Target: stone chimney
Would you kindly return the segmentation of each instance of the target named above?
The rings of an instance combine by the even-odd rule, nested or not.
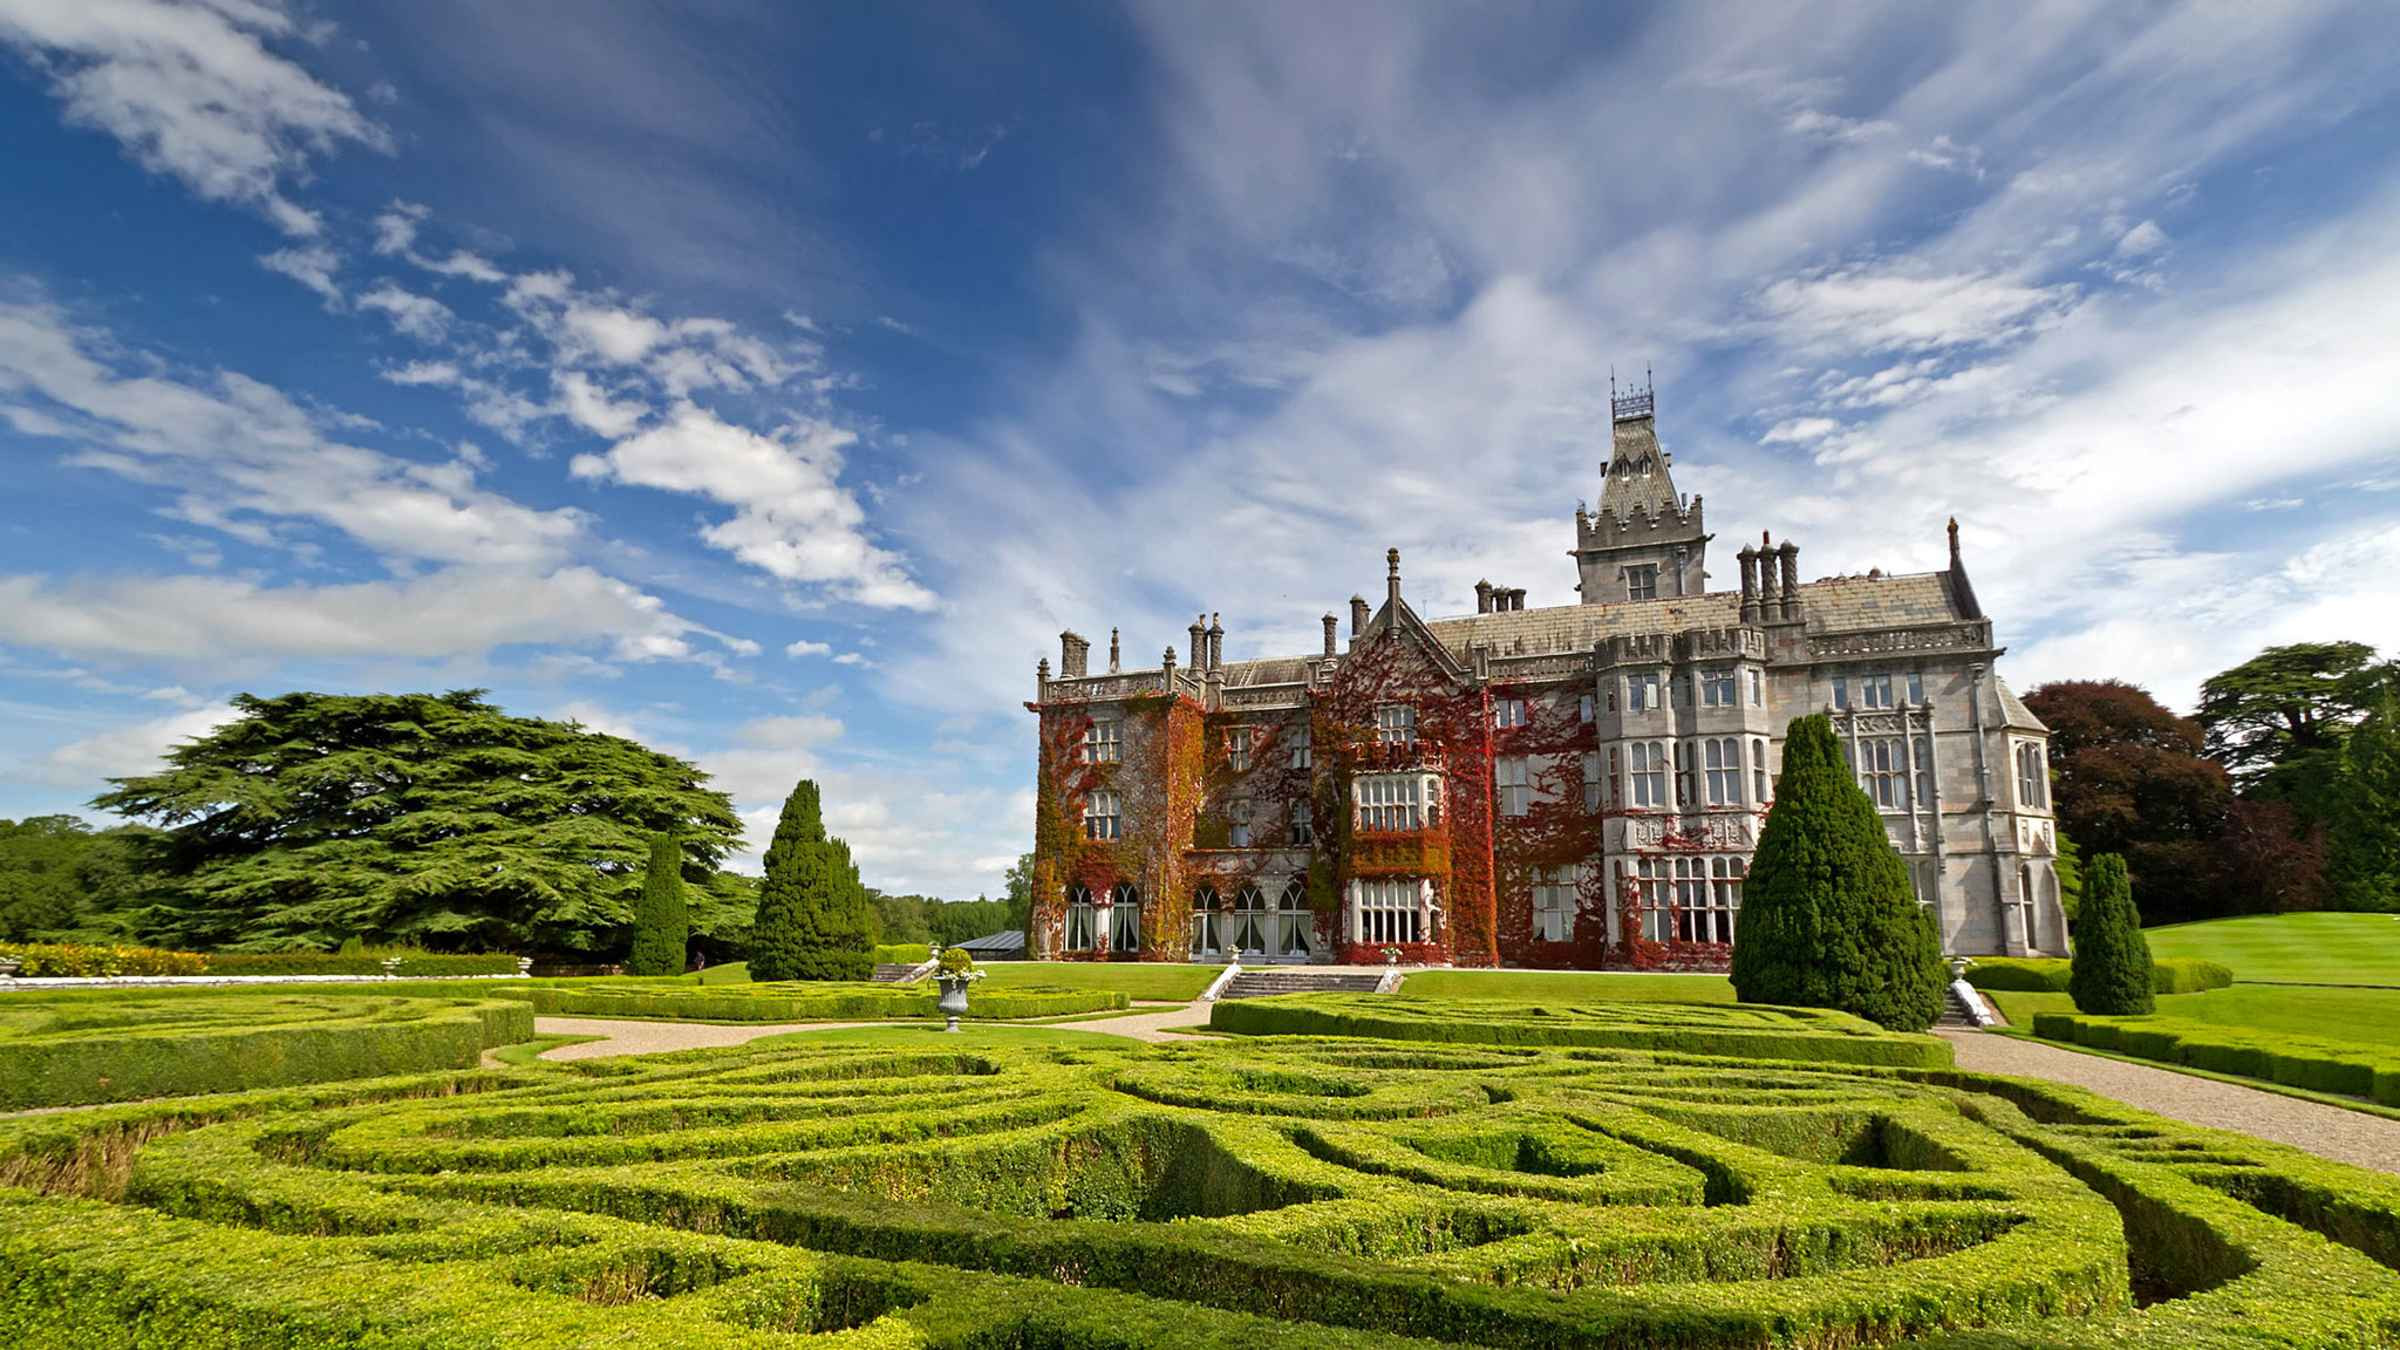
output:
[[[1741,599],[1740,604],[1740,620],[1745,623],[1757,622],[1759,615],[1758,574],[1758,550],[1746,544],[1737,554],[1740,570]]]
[[[1798,592],[1797,558],[1799,550],[1796,544],[1788,538],[1778,548],[1781,566],[1781,618],[1788,623],[1801,618],[1801,604]]]
[[[1507,608],[1511,611],[1520,611],[1524,610],[1527,593],[1526,588],[1512,588],[1507,592],[1508,602]]]
[[[1115,675],[1121,673],[1119,629],[1112,627],[1109,647],[1108,674]]]
[[[1388,548],[1387,553],[1387,602],[1393,609],[1396,615],[1401,596],[1400,554],[1398,548]]]
[[[1495,587],[1487,580],[1479,580],[1475,586],[1477,601],[1477,613],[1481,614],[1494,612],[1494,603]]]
[[[1208,666],[1211,673],[1221,669],[1223,663],[1222,652],[1222,641],[1224,632],[1217,614],[1212,613],[1207,633],[1208,647]]]
[[[1205,669],[1205,615],[1200,615],[1188,626],[1189,646],[1186,665],[1196,673]]]
[[[1776,617],[1778,555],[1767,532],[1762,531],[1762,540],[1757,552],[1760,565],[1759,593],[1762,618],[1771,621]]]
[[[1369,608],[1362,596],[1354,595],[1350,601],[1351,627],[1351,637],[1355,639],[1361,636],[1369,620]]]
[[[1322,615],[1323,643],[1323,655],[1329,657],[1336,655],[1337,649],[1337,630],[1338,622],[1336,616],[1330,612]]]
[[[1090,644],[1087,639],[1069,629],[1060,634],[1061,650],[1060,674],[1062,678],[1080,678],[1087,674],[1087,663]]]

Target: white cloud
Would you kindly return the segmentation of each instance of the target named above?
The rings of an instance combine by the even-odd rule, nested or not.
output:
[[[355,302],[360,309],[377,311],[385,314],[395,330],[421,341],[432,343],[443,340],[454,316],[447,306],[435,299],[410,292],[387,280],[358,296]]]
[[[1841,424],[1829,418],[1800,418],[1783,420],[1774,425],[1762,438],[1762,444],[1793,443],[1803,444],[1820,440],[1841,429]]]
[[[802,639],[794,641],[786,646],[785,653],[789,657],[800,658],[831,655],[833,649],[829,644]]]
[[[1851,267],[1781,279],[1760,291],[1758,305],[1787,341],[1846,350],[1916,350],[1997,343],[2021,337],[2072,308],[2080,293],[2074,285],[2038,285],[1994,274],[1930,274],[1904,267]]]
[[[2115,252],[2122,257],[2133,258],[2142,257],[2159,252],[2170,243],[2169,237],[2154,221],[2146,220],[2125,231],[2116,243]]]
[[[403,255],[412,251],[419,226],[430,214],[430,209],[420,204],[396,200],[374,219],[376,235],[374,251],[382,256]]]
[[[1883,120],[1854,119],[1806,107],[1794,111],[1786,120],[1786,129],[1795,134],[1812,139],[1841,144],[1859,144],[1893,134],[1898,130],[1894,123]]]
[[[292,517],[329,524],[384,556],[446,562],[529,564],[557,559],[585,528],[586,518],[576,510],[536,510],[478,486],[473,459],[427,464],[344,443],[323,431],[318,417],[279,390],[232,371],[184,380],[154,371],[156,365],[118,351],[107,335],[77,329],[59,309],[43,304],[0,302],[0,406],[27,403],[70,426],[76,462],[184,490],[174,514],[267,547],[283,542],[270,521]],[[133,367],[121,374],[102,355]]]
[[[456,363],[448,361],[414,360],[379,372],[379,378],[391,383],[404,386],[439,386],[454,385],[461,382],[461,372]]]
[[[453,250],[447,258],[436,260],[412,255],[410,261],[422,269],[441,275],[458,277],[486,284],[499,284],[508,280],[507,274],[494,264],[479,255],[462,250]]]
[[[669,611],[658,598],[583,566],[543,571],[495,568],[453,568],[410,579],[320,586],[270,585],[219,576],[170,576],[57,581],[31,576],[0,577],[0,640],[81,656],[180,663],[202,668],[242,668],[292,658],[395,659],[473,656],[513,646],[598,644],[620,660],[695,659],[709,654],[694,641],[718,635]]]
[[[874,544],[865,533],[865,516],[854,495],[840,484],[844,448],[856,441],[853,433],[817,420],[795,419],[773,438],[726,422],[709,410],[683,402],[661,422],[597,455],[578,455],[571,464],[572,475],[700,495],[735,508],[733,517],[702,530],[703,540],[784,581],[827,585],[840,598],[875,607],[928,610],[935,597],[909,577],[902,558]]]
[[[267,42],[298,36],[296,21],[276,6],[262,3],[177,4],[162,0],[111,0],[107,3],[76,3],[71,0],[5,0],[0,3],[0,40],[32,56],[65,106],[67,120],[112,135],[145,169],[174,176],[203,199],[248,205],[293,236],[313,236],[322,228],[316,216],[285,196],[284,181],[304,174],[312,158],[333,153],[346,143],[388,150],[390,138],[341,93],[267,48]]]
[[[200,707],[162,717],[118,725],[53,748],[34,762],[34,776],[45,783],[89,793],[102,791],[105,780],[153,773],[163,767],[165,752],[185,742],[202,737],[237,717],[236,710],[225,704]]]
[[[263,267],[293,279],[323,298],[328,307],[338,307],[344,297],[333,277],[339,266],[339,257],[331,248],[321,245],[286,247],[261,256],[257,259]]]
[[[571,371],[555,374],[554,381],[566,413],[575,423],[599,436],[613,439],[627,435],[648,415],[650,408],[640,403],[615,401],[589,377],[582,373]]]

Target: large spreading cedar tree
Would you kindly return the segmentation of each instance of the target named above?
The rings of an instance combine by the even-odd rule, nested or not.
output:
[[[1920,1031],[1931,1025],[1941,1010],[1945,980],[1938,934],[1931,918],[1915,900],[1906,864],[1892,847],[1875,807],[1843,761],[1830,720],[1822,714],[1795,719],[1788,729],[1774,801],[1747,873],[1731,979],[1741,1001],[1838,1009],[1895,1030]]]
[[[730,802],[694,765],[576,723],[508,716],[473,689],[439,694],[239,696],[233,720],[168,752],[163,772],[120,779],[94,805],[165,827],[144,845],[146,879],[157,901],[138,925],[149,940],[207,949],[330,949],[349,937],[444,950],[552,951],[602,959],[624,952],[653,834],[674,832],[690,868],[713,871],[738,841],[741,827]]]

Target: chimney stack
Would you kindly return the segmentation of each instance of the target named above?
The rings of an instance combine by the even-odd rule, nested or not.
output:
[[[1759,618],[1758,589],[1758,552],[1754,547],[1746,545],[1737,553],[1740,568],[1741,586],[1740,619],[1745,623],[1754,622]]]
[[[1526,588],[1513,588],[1508,591],[1509,603],[1508,608],[1512,611],[1520,611],[1524,610],[1527,593]]]
[[[1479,580],[1475,586],[1477,601],[1477,613],[1481,614],[1494,612],[1494,601],[1495,587],[1487,580]]]
[[[1189,643],[1188,656],[1185,664],[1196,673],[1205,669],[1205,615],[1200,615],[1188,627]]]
[[[1761,605],[1762,617],[1771,621],[1774,615],[1778,585],[1777,579],[1778,555],[1768,534],[1762,531],[1762,540],[1757,552],[1760,565],[1759,594]]]
[[[1208,641],[1208,668],[1213,672],[1221,668],[1223,663],[1222,652],[1222,640],[1224,631],[1217,615],[1212,612],[1210,625],[1207,631]]]
[[[1398,548],[1388,548],[1387,553],[1387,603],[1392,606],[1396,616],[1401,594],[1401,580],[1399,566],[1400,555]]]
[[[1351,623],[1351,635],[1354,640],[1361,636],[1368,622],[1369,612],[1367,603],[1362,596],[1354,595],[1350,601]]]
[[[1069,629],[1060,634],[1061,650],[1060,674],[1062,678],[1079,678],[1087,675],[1088,640]]]
[[[1781,617],[1786,623],[1800,619],[1800,599],[1798,595],[1797,560],[1799,550],[1796,544],[1788,538],[1779,547],[1782,574]]]
[[[1329,657],[1336,655],[1337,647],[1337,617],[1330,612],[1322,615],[1323,643],[1323,655]]]

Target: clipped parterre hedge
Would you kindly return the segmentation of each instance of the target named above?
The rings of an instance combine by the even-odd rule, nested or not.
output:
[[[2139,1113],[2074,1089],[1945,1070],[1694,1058],[1642,1051],[1289,1038],[1154,1047],[1108,1038],[1040,1046],[926,1034],[920,1042],[792,1045],[394,1079],[0,1121],[0,1341],[24,1345],[183,1347],[800,1347],[831,1331],[854,1347],[1844,1346],[2191,1347],[2389,1343],[2400,1330],[2400,1179]]]
[[[871,959],[878,964],[894,964],[917,965],[931,959],[930,944],[924,943],[907,944],[882,944],[871,948]]]
[[[485,1048],[532,1039],[534,1010],[522,1001],[356,997],[179,991],[137,994],[116,990],[101,998],[18,990],[0,996],[0,1110],[177,1096],[475,1066]]]
[[[2105,1017],[2049,1012],[2035,1014],[2032,1029],[2037,1037],[2226,1074],[2257,1078],[2292,1087],[2365,1098],[2384,1105],[2400,1107],[2400,1048],[2384,1050],[2354,1042],[2315,1039],[2267,1030],[2232,1027],[2169,1017]]]
[[[1889,1032],[1861,1018],[1827,1010],[1751,1005],[1604,1003],[1570,1005],[1341,993],[1305,993],[1218,1002],[1209,1021],[1213,1030],[1252,1035],[1337,1035],[1470,1044],[1603,1047],[1739,1057],[1921,1067],[1948,1066],[1954,1059],[1948,1044],[1933,1036]]]
[[[2057,958],[2018,958],[1978,957],[1965,977],[1975,988],[2008,992],[2067,992],[2072,962]],[[2193,993],[2230,986],[2234,981],[2234,970],[2221,963],[2190,958],[2158,958],[2152,962],[2153,993],[2161,995]]]
[[[940,1017],[934,1005],[940,992],[929,983],[911,985],[829,982],[718,985],[662,984],[654,980],[516,981],[488,989],[490,996],[525,999],[542,1015],[636,1018],[715,1022],[784,1022]],[[999,988],[979,983],[970,993],[968,1018],[986,1020],[1042,1018],[1123,1009],[1130,1003],[1123,992],[1026,986]],[[442,993],[487,992],[464,984],[438,987]]]

